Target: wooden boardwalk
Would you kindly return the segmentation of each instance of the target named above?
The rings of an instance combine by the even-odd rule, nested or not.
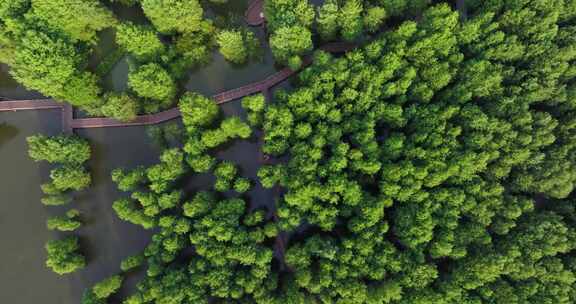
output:
[[[250,3],[248,8],[245,14],[245,19],[248,25],[253,26],[259,26],[263,24],[265,20],[263,12],[264,0],[252,0]]]
[[[50,99],[42,99],[38,100],[25,100],[3,101],[0,102],[0,112],[14,111],[23,110],[32,110],[55,109],[63,108],[63,104],[54,101]]]

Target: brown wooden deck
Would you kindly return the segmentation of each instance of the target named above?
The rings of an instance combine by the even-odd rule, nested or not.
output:
[[[51,109],[55,109],[62,108],[64,104],[56,102],[50,99],[42,99],[38,100],[25,100],[3,101],[0,102],[0,112],[14,111],[25,110],[34,110]]]
[[[245,19],[248,25],[253,26],[258,26],[263,24],[265,19],[264,16],[263,12],[264,0],[252,0],[250,3],[248,8],[245,14]]]

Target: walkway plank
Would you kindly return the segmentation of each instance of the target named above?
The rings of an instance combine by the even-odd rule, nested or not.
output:
[[[0,112],[14,111],[25,110],[36,110],[51,109],[55,109],[62,108],[64,104],[55,101],[51,99],[42,99],[38,100],[24,100],[2,101],[0,103]]]

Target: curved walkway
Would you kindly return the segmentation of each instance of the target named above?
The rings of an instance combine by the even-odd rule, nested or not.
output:
[[[161,112],[155,114],[143,115],[137,116],[133,121],[127,122],[123,122],[110,118],[73,118],[72,107],[65,103],[61,103],[48,99],[41,100],[28,100],[6,101],[0,102],[0,112],[26,110],[61,109],[63,114],[63,131],[69,133],[74,129],[91,128],[136,126],[156,124],[178,118],[181,114],[177,107]],[[257,93],[261,92],[268,95],[270,89],[298,72],[294,71],[289,68],[285,68],[261,81],[252,83],[241,87],[220,93],[213,96],[214,101],[218,104],[224,103]],[[356,45],[349,43],[329,43],[319,48],[325,51],[334,53],[347,51],[353,49]],[[310,65],[313,60],[309,57],[304,59],[304,66]]]

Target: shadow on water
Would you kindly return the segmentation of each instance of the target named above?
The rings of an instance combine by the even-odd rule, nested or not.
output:
[[[10,69],[8,65],[4,64],[0,64],[0,102],[3,100],[10,100],[31,99],[35,99],[46,98],[38,92],[29,90],[27,89],[10,76],[9,71]]]
[[[6,123],[2,122],[1,124],[0,122],[0,149],[4,145],[9,142],[15,137],[18,135],[19,131],[17,127],[10,125]]]

